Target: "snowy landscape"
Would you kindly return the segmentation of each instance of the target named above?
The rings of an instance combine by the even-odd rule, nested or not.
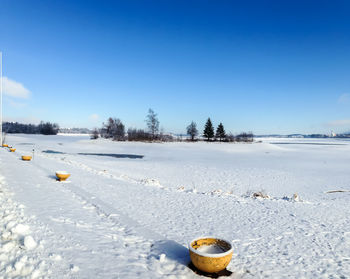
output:
[[[350,279],[350,18],[350,1],[294,1],[226,1],[178,0],[174,1],[74,0],[47,1],[39,0],[2,0],[0,7],[1,38],[0,43],[0,279],[71,279],[118,279],[265,278]]]
[[[88,136],[55,136],[8,134],[5,142],[17,149],[10,153],[8,148],[0,148],[0,203],[1,209],[0,278],[204,278],[189,269],[188,242],[196,237],[206,235],[222,237],[233,245],[233,257],[227,269],[233,273],[228,278],[350,278],[350,272],[350,141],[335,139],[306,139],[262,138],[250,144],[240,143],[173,142],[167,143],[117,142],[104,139],[90,140]],[[64,182],[56,181],[55,171],[66,171],[72,175]],[[21,161],[21,155],[33,155],[33,161]]]

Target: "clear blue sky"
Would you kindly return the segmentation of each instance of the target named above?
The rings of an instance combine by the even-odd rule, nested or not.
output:
[[[145,128],[144,119],[150,107],[158,114],[161,126],[167,132],[185,132],[185,128],[193,119],[201,131],[207,118],[211,117],[215,126],[222,122],[226,130],[231,132],[252,131],[257,134],[270,133],[322,133],[350,131],[350,1],[207,1],[203,0],[115,1],[38,1],[2,0],[0,11],[0,49],[3,53],[3,74],[13,86],[7,91],[28,90],[26,94],[15,97],[16,92],[8,92],[4,99],[4,119],[31,122],[41,120],[56,122],[62,127],[98,127],[110,116],[119,118],[129,127]]]

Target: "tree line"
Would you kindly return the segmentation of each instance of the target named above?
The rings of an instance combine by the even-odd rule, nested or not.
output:
[[[103,124],[102,128],[98,129],[94,129],[91,135],[91,139],[96,139],[99,137],[107,138],[118,141],[122,141],[126,140],[131,141],[172,141],[176,140],[176,137],[164,134],[159,128],[159,122],[157,114],[150,108],[145,120],[147,126],[147,130],[133,128],[129,128],[126,132],[125,126],[119,118],[108,118],[107,122]],[[230,142],[253,142],[253,132],[241,133],[235,136],[232,133],[226,134],[223,123],[222,125],[221,121],[214,132],[214,127],[210,118],[209,117],[204,127],[202,136],[199,136],[199,132],[197,128],[197,124],[193,121],[187,126],[187,135],[189,135],[191,141],[197,141],[203,139],[209,142],[211,141]]]
[[[108,138],[119,141],[125,141],[123,140],[134,141],[154,141],[158,140],[163,141],[170,140],[169,136],[163,134],[162,131],[159,131],[159,122],[157,114],[150,108],[146,117],[145,121],[147,125],[147,130],[133,128],[129,128],[126,133],[125,126],[119,118],[108,118],[107,122],[103,124],[102,129],[94,129],[91,136],[92,139],[96,139],[100,136],[104,138]]]
[[[24,124],[16,122],[4,122],[3,125],[3,132],[6,133],[16,133],[33,134],[54,135],[58,133],[59,129],[59,125],[55,123],[45,122],[41,121],[40,124],[36,125],[32,124]]]
[[[226,133],[223,124],[220,122],[216,129],[215,133],[214,131],[214,127],[210,118],[209,117],[204,127],[203,133],[203,137],[207,142],[211,141],[238,142],[252,142],[254,136],[252,132],[244,132],[237,135],[236,136],[231,133],[227,134]],[[192,142],[198,140],[198,132],[196,123],[193,120],[187,127],[187,133],[190,137]]]

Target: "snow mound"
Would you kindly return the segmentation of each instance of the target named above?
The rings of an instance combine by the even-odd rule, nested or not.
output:
[[[26,249],[30,250],[35,248],[37,245],[37,244],[33,238],[32,236],[26,236],[24,239],[24,245],[26,248]]]
[[[30,278],[47,277],[49,273],[49,270],[45,263],[41,261],[40,253],[38,250],[37,243],[31,235],[30,227],[25,223],[29,222],[28,218],[24,215],[24,206],[16,203],[10,198],[12,194],[7,190],[4,178],[0,175],[0,270],[1,278]]]
[[[150,186],[162,187],[161,183],[157,179],[147,178],[145,179],[141,179],[140,183],[141,181],[141,185],[142,184]]]

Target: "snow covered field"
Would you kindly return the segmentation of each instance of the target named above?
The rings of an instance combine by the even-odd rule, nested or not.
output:
[[[234,254],[228,269],[232,271],[231,278],[350,278],[350,191],[350,141],[330,139],[288,139],[266,138],[260,143],[246,144],[208,143],[152,143],[115,142],[101,139],[94,141],[85,136],[72,136],[7,135],[7,142],[18,150],[13,154],[6,148],[0,148],[0,277],[57,278],[199,278],[187,266],[189,259],[187,242],[200,235],[213,235],[230,240],[234,248]],[[68,171],[71,175],[67,182],[57,182],[54,175],[57,170]],[[252,198],[252,194],[261,191],[266,193],[270,199]],[[20,161],[21,155],[31,155],[34,147],[34,161]],[[333,190],[344,190],[344,192],[326,193]],[[300,200],[292,198],[296,192]]]

